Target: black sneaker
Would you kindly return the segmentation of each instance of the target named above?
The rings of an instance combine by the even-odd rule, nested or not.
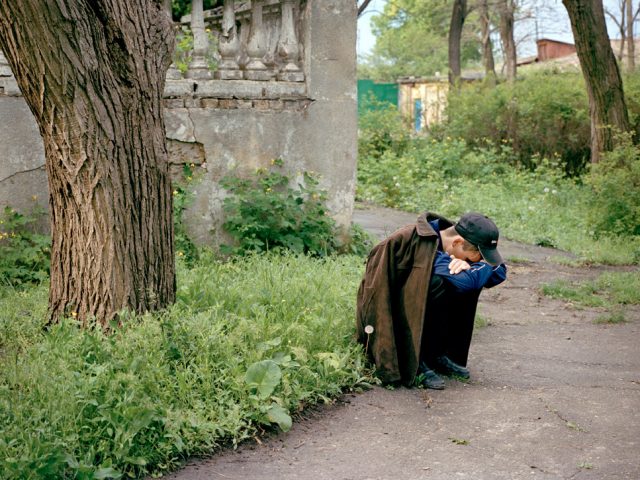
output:
[[[468,369],[455,363],[446,356],[441,356],[436,358],[434,363],[432,366],[436,372],[448,376],[454,376],[459,377],[466,380],[470,378],[470,373]]]
[[[429,389],[442,390],[445,388],[445,383],[443,379],[427,366],[424,362],[420,362],[420,365],[418,371],[418,379],[420,384],[424,387]]]

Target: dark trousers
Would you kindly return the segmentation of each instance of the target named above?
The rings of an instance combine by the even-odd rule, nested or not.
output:
[[[466,366],[473,331],[475,315],[480,291],[461,293],[455,291],[451,284],[438,275],[433,275],[430,282],[426,312],[421,345],[421,359],[429,365],[433,365],[433,360],[439,356],[445,355],[459,365]]]

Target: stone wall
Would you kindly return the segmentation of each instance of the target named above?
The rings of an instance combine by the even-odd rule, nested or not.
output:
[[[355,52],[356,19],[355,2],[348,0],[313,0],[296,4],[295,14],[300,46],[300,67],[305,77],[280,75],[269,80],[219,79],[180,78],[167,80],[165,92],[165,118],[170,160],[177,178],[182,163],[196,164],[194,179],[190,184],[192,191],[192,204],[184,215],[189,233],[199,244],[216,244],[221,238],[221,206],[225,194],[218,181],[227,174],[252,175],[256,168],[269,166],[274,157],[283,159],[287,171],[293,177],[306,170],[320,173],[322,187],[328,191],[330,212],[340,225],[350,224],[354,200],[357,141],[356,57]],[[6,66],[0,67],[0,159],[0,209],[7,204],[26,211],[35,201],[46,208],[46,178],[42,143],[35,123]],[[278,8],[278,2],[267,0],[269,8]]]

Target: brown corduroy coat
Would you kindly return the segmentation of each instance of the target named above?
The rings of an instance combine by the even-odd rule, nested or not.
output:
[[[416,223],[401,228],[373,248],[368,257],[365,272],[357,294],[357,331],[358,341],[365,345],[371,359],[375,362],[377,375],[385,383],[402,381],[406,386],[413,383],[417,372],[430,279],[439,239],[438,234],[428,222],[438,218],[441,231],[453,225],[449,220],[428,212],[419,216]],[[370,324],[374,329],[368,339],[364,328]]]

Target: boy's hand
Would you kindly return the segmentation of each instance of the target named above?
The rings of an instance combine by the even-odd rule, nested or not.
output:
[[[448,266],[450,274],[454,275],[471,268],[470,264],[463,260],[457,258],[452,255],[450,255],[452,259]]]

